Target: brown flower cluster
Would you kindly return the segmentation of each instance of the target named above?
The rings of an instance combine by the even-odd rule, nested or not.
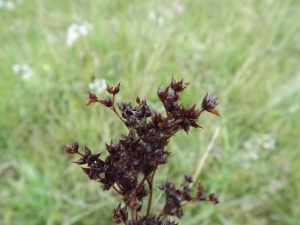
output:
[[[173,78],[167,88],[159,88],[157,94],[165,109],[165,114],[159,113],[148,105],[146,99],[136,98],[136,104],[133,106],[131,102],[127,102],[117,103],[118,111],[115,106],[115,96],[120,90],[120,83],[115,86],[111,86],[107,85],[107,92],[113,96],[100,101],[94,93],[89,92],[87,105],[91,105],[99,103],[111,109],[129,129],[128,134],[122,135],[119,141],[115,143],[106,144],[106,150],[109,154],[103,161],[100,157],[102,153],[93,154],[89,148],[85,145],[84,153],[79,152],[79,146],[77,141],[70,145],[66,145],[66,151],[70,154],[77,154],[82,157],[73,163],[81,165],[86,165],[82,169],[88,176],[92,180],[94,180],[102,184],[104,190],[114,189],[123,199],[123,207],[119,206],[113,210],[113,219],[116,224],[139,225],[174,225],[177,223],[166,220],[168,216],[174,216],[181,218],[183,215],[182,207],[188,203],[198,201],[210,201],[217,205],[218,201],[216,194],[205,195],[203,186],[199,184],[196,195],[192,198],[190,185],[193,179],[186,173],[184,182],[178,190],[172,182],[166,182],[159,188],[165,193],[166,201],[163,211],[159,216],[152,215],[150,211],[152,200],[153,184],[155,173],[159,165],[167,164],[170,152],[166,151],[166,146],[173,135],[181,129],[187,133],[190,131],[190,127],[201,128],[197,123],[199,117],[204,110],[214,114],[220,116],[218,112],[215,108],[217,104],[216,100],[206,94],[202,102],[201,108],[196,108],[196,104],[190,107],[186,107],[180,104],[180,93],[190,84],[177,81]],[[143,200],[148,197],[148,204],[143,216],[140,215],[143,207]]]

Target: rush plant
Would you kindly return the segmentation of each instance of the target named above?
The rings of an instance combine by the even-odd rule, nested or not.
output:
[[[166,147],[169,141],[178,131],[183,130],[188,134],[191,127],[198,128],[203,128],[197,122],[201,114],[205,111],[220,116],[219,112],[215,108],[218,104],[215,99],[208,95],[204,97],[200,108],[196,108],[196,104],[186,107],[180,104],[180,93],[190,84],[177,81],[173,77],[170,83],[166,88],[158,88],[157,94],[165,109],[165,113],[160,113],[148,105],[145,98],[141,99],[138,96],[134,105],[130,102],[123,102],[115,104],[115,96],[120,92],[120,83],[115,86],[107,85],[106,91],[112,96],[100,101],[94,93],[89,92],[87,106],[99,103],[111,109],[128,129],[128,134],[122,135],[119,141],[115,143],[106,144],[106,150],[109,154],[105,159],[101,159],[101,153],[93,154],[89,148],[85,145],[84,152],[79,152],[79,146],[77,141],[70,145],[66,145],[66,152],[70,154],[78,154],[81,158],[73,163],[80,165],[86,165],[82,169],[90,179],[98,182],[103,185],[103,190],[113,190],[122,197],[122,201],[113,212],[113,219],[116,224],[137,225],[173,225],[178,223],[169,220],[169,216],[174,216],[180,219],[183,215],[182,207],[187,204],[198,201],[209,201],[215,204],[219,203],[218,199],[216,194],[212,194],[206,195],[204,188],[200,182],[193,196],[190,185],[193,181],[191,175],[185,174],[184,181],[177,189],[174,183],[169,181],[162,184],[158,188],[164,192],[165,196],[165,203],[161,213],[157,215],[153,215],[151,211],[154,182],[154,178],[159,166],[167,163],[171,152],[167,151]],[[144,199],[147,199],[147,203],[144,207]]]

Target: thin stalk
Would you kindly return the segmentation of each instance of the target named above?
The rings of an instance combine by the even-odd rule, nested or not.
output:
[[[149,187],[149,191],[150,191],[148,204],[147,208],[147,212],[146,216],[148,217],[149,216],[152,202],[153,188],[153,182],[156,170],[154,170],[154,171],[150,178],[150,182],[149,180],[147,180]]]
[[[135,223],[134,212],[132,207],[130,205],[131,220],[132,218],[133,225]]]
[[[131,200],[130,205],[130,206],[132,214],[132,221],[134,225],[138,217],[137,215],[136,202],[136,190],[134,190],[132,194],[133,194],[133,203]]]
[[[126,126],[125,121],[118,113],[115,108],[115,95],[113,95],[112,104],[111,110],[117,115],[122,122],[123,122]]]
[[[144,176],[144,177],[140,183],[137,188],[138,191],[139,189],[144,183],[146,179],[146,176]]]

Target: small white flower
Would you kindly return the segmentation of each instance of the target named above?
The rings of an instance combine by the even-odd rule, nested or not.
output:
[[[159,26],[163,26],[165,23],[165,21],[164,16],[163,18],[162,16],[158,18],[158,24]]]
[[[283,188],[284,188],[286,181],[283,179],[279,180],[277,179],[273,179],[275,180],[271,180],[268,186],[269,192],[273,194],[274,194],[279,191]]]
[[[104,79],[94,79],[93,82],[89,83],[88,88],[93,90],[98,94],[102,92],[106,89],[107,85],[106,84],[106,80]]]
[[[6,9],[9,10],[13,10],[15,8],[15,4],[11,1],[7,0],[0,0],[0,8]]]
[[[245,161],[257,161],[259,158],[258,154],[254,151],[246,151],[248,152],[244,152],[243,156],[242,156]]]
[[[243,147],[247,150],[252,150],[253,148],[253,147],[252,143],[251,143],[247,141],[243,143]]]
[[[149,13],[148,11],[148,18],[153,21],[156,21],[156,13],[154,11],[150,11]]]
[[[276,146],[275,138],[274,140],[271,136],[272,135],[266,134],[268,135],[264,135],[262,138],[262,147],[267,150],[274,150]]]
[[[182,14],[185,10],[185,6],[182,2],[178,1],[174,1],[172,4],[173,9],[179,14]]]
[[[148,16],[149,20],[150,20],[158,24],[158,26],[163,26],[165,23],[165,18],[162,16],[160,16],[158,17],[155,11],[150,11],[149,13],[148,11]]]
[[[259,159],[259,154],[262,149],[270,150],[274,150],[276,146],[276,142],[274,138],[270,135],[269,134],[265,134],[260,138],[256,138],[253,140],[247,141],[243,143],[244,150],[242,154],[242,156],[244,163],[250,163]]]
[[[67,46],[71,47],[81,36],[86,36],[91,29],[92,29],[92,25],[86,22],[84,22],[84,23],[80,25],[76,24],[72,24],[72,25],[68,27],[66,41]]]
[[[19,74],[21,70],[21,66],[22,65],[16,64],[12,66],[12,71],[13,69],[14,74],[19,75]]]
[[[84,24],[79,26],[78,29],[78,30],[81,35],[86,36],[87,35],[89,30],[92,29],[92,28],[90,24],[85,22]]]
[[[33,72],[30,67],[26,64],[16,64],[12,66],[12,69],[15,75],[21,76],[23,80],[28,80],[33,76]]]
[[[258,160],[259,157],[257,153],[255,152],[249,152],[248,155],[249,159],[253,160],[254,161]]]

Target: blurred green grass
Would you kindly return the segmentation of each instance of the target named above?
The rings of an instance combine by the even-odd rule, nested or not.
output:
[[[190,136],[180,133],[171,141],[168,148],[173,153],[167,166],[161,167],[156,179],[158,185],[163,181],[172,179],[180,183],[185,172],[194,173],[204,154],[209,153],[197,180],[202,182],[208,191],[218,193],[221,204],[214,206],[207,204],[191,204],[184,209],[185,215],[179,224],[252,224],[300,224],[299,207],[300,172],[299,134],[300,64],[300,27],[299,22],[300,2],[295,0],[277,1],[240,1],[236,0],[218,1],[108,1],[14,1],[14,10],[0,8],[0,40],[1,44],[0,59],[0,154],[0,224],[112,224],[111,213],[121,199],[109,192],[103,193],[100,185],[89,181],[77,166],[70,164],[76,159],[64,153],[64,144],[78,141],[82,147],[85,143],[95,152],[104,150],[104,143],[116,140],[121,133],[126,131],[119,121],[104,107],[85,107],[88,84],[95,78],[104,78],[111,84],[122,82],[121,92],[116,100],[132,100],[137,96],[146,97],[151,104],[160,109],[160,105],[156,96],[156,87],[167,85],[172,75],[177,79],[192,82],[183,95],[183,104],[200,103],[207,91],[219,98],[222,119],[206,114],[199,119],[205,130],[192,130]],[[80,37],[70,48],[66,44],[67,29],[74,23],[81,24],[86,21],[93,26],[87,35]],[[26,63],[31,69],[34,75],[26,81],[13,73],[12,66]],[[271,141],[275,141],[275,149],[269,149],[266,145]],[[219,135],[211,140],[217,129],[221,129]],[[212,140],[212,149],[207,149]]]

